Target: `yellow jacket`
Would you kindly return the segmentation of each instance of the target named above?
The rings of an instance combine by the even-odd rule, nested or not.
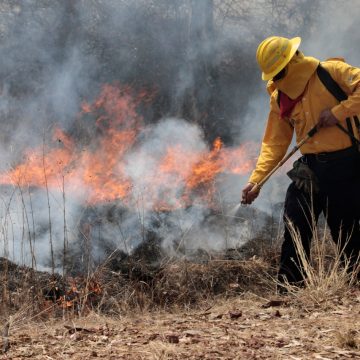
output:
[[[270,99],[270,110],[259,157],[255,168],[248,182],[257,183],[263,179],[277,164],[285,155],[290,144],[295,130],[297,143],[303,139],[311,128],[317,123],[321,111],[325,109],[331,109],[332,113],[346,129],[346,118],[351,117],[360,113],[360,69],[351,66],[340,59],[331,59],[321,63],[347,95],[348,99],[339,103],[324,86],[318,77],[316,71],[312,74],[307,84],[301,101],[297,103],[292,112],[291,119],[280,119],[280,110],[277,102],[278,91],[272,82],[268,82],[268,90],[271,94]],[[330,152],[347,148],[351,146],[351,139],[337,127],[322,128],[306,143],[300,149],[302,154]],[[355,136],[359,138],[358,129],[352,123]]]

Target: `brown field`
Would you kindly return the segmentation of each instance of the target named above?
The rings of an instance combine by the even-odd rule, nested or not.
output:
[[[246,359],[360,359],[360,289],[358,285],[321,289],[308,288],[295,291],[282,297],[275,295],[275,284],[271,278],[273,271],[270,265],[259,259],[255,258],[245,261],[227,260],[198,264],[182,262],[168,263],[145,281],[135,277],[125,279],[118,274],[104,270],[96,276],[102,291],[94,291],[94,280],[88,282],[87,295],[79,285],[78,296],[67,304],[45,300],[43,295],[29,296],[30,287],[15,287],[11,295],[12,308],[3,306],[2,317],[2,359]],[[15,268],[18,280],[25,269]],[[15,279],[14,272],[7,275],[9,283]]]
[[[93,359],[97,358],[110,359],[302,359],[360,359],[360,289],[355,289],[343,297],[330,300],[325,306],[320,304],[311,308],[303,308],[292,298],[284,297],[277,302],[248,293],[229,300],[221,299],[215,301],[212,307],[197,310],[149,311],[137,311],[117,318],[102,316],[92,313],[84,317],[73,317],[66,320],[58,319],[31,321],[15,327],[10,332],[11,348],[1,359]]]

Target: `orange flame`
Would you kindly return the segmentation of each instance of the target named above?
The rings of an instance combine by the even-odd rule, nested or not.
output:
[[[144,129],[144,122],[137,110],[139,105],[151,101],[152,97],[145,91],[140,91],[136,97],[130,88],[113,85],[104,85],[99,97],[92,104],[84,103],[79,118],[83,125],[93,131],[92,135],[87,135],[85,144],[79,144],[69,135],[58,128],[54,128],[52,142],[26,152],[22,163],[4,174],[0,174],[0,183],[5,184],[11,183],[18,186],[59,187],[63,180],[66,185],[66,190],[75,195],[79,193],[85,194],[89,204],[119,200],[128,205],[134,200],[134,183],[126,172],[127,161],[126,156],[131,151],[135,151],[139,133]],[[228,173],[240,175],[249,173],[254,165],[256,145],[248,143],[237,148],[224,148],[221,139],[219,138],[214,141],[212,149],[205,151],[191,151],[177,144],[168,147],[157,163],[152,175],[144,179],[145,190],[142,196],[147,208],[169,210],[190,205],[194,198],[199,198],[212,207],[215,195],[215,180],[220,173]],[[93,119],[94,127],[90,126]]]
[[[92,305],[92,302],[97,299],[98,296],[102,294],[102,288],[100,284],[96,279],[92,278],[88,279],[74,278],[69,277],[68,279],[67,289],[64,289],[64,294],[59,297],[56,302],[61,308],[66,309],[74,308],[82,303],[86,305]]]

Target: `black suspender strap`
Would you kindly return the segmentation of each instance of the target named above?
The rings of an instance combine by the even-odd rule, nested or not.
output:
[[[349,133],[350,133],[349,136],[351,140],[353,146],[357,146],[357,142],[355,137],[354,134],[351,122],[351,119],[350,118],[346,118],[346,122]]]
[[[360,136],[360,122],[358,117],[356,116],[354,116],[354,119],[355,125],[358,131],[358,132]]]
[[[347,99],[348,97],[347,95],[337,83],[331,76],[327,70],[319,64],[317,68],[317,74],[319,78],[328,91],[340,102]],[[357,145],[359,141],[355,138],[350,118],[346,118],[346,121],[349,134],[348,134],[351,140],[353,146]],[[358,117],[354,115],[354,121],[360,135],[360,123]]]
[[[348,97],[347,95],[337,83],[331,76],[327,70],[319,64],[317,68],[317,74],[319,78],[328,91],[340,102],[347,99]]]

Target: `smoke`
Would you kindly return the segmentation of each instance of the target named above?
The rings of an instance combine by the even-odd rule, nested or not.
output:
[[[321,15],[315,25],[316,27],[312,35],[308,38],[304,40],[302,44],[305,54],[316,57],[323,61],[328,58],[337,57],[345,58],[346,62],[355,66],[360,66],[360,50],[358,45],[360,37],[358,29],[358,23],[357,19],[360,13],[359,5],[356,0],[344,1],[322,2]]]
[[[215,211],[209,207],[208,200],[203,198],[201,192],[191,193],[191,201],[188,206],[184,207],[183,199],[187,189],[186,179],[190,176],[201,155],[210,152],[200,128],[181,119],[169,118],[143,128],[138,137],[138,144],[129,150],[125,158],[125,175],[131,179],[132,187],[130,200],[123,204],[121,199],[108,203],[87,204],[87,188],[84,182],[75,193],[68,191],[66,174],[63,180],[58,176],[58,184],[53,182],[47,189],[16,187],[12,188],[4,187],[2,197],[3,204],[1,216],[4,240],[4,254],[21,263],[34,264],[35,258],[38,269],[50,270],[53,265],[61,272],[61,260],[72,258],[77,261],[72,264],[72,271],[79,271],[90,263],[96,264],[111,254],[115,249],[127,254],[132,253],[144,243],[153,242],[162,248],[168,255],[179,256],[192,256],[199,249],[209,252],[238,247],[261,232],[268,218],[258,211],[256,223],[251,225],[254,210],[243,211],[241,220],[226,215],[229,209],[228,204],[234,205],[234,198],[228,197],[230,192],[226,185],[233,180],[230,175],[224,174],[217,179],[217,197],[223,208]],[[170,147],[181,150],[172,159],[181,169],[181,179],[175,168],[167,173],[158,173]],[[191,155],[188,161],[184,161],[183,153]],[[238,175],[232,175],[235,179],[242,180]],[[160,201],[160,211],[156,211]],[[53,252],[53,259],[48,257]]]
[[[164,119],[153,127],[146,130],[146,134],[135,152],[129,154],[127,158],[127,164],[126,173],[131,179],[134,186],[134,192],[139,199],[143,199],[141,206],[147,209],[154,209],[159,198],[166,196],[164,201],[169,207],[173,207],[182,195],[185,183],[177,181],[178,174],[168,173],[161,183],[154,189],[153,185],[154,181],[160,174],[158,174],[160,163],[169,148],[173,147],[181,149],[182,153],[186,153],[190,154],[202,152],[207,148],[200,129],[194,124],[190,124],[180,119]],[[182,173],[190,175],[192,168],[195,164],[196,159],[187,163],[181,162],[181,157],[172,159],[182,167]],[[146,192],[151,192],[151,198],[145,195]]]
[[[131,212],[121,202],[95,207],[85,207],[85,189],[72,197],[66,197],[60,183],[58,188],[50,188],[49,198],[43,189],[24,189],[4,187],[2,194],[2,235],[3,251],[16,261],[29,264],[31,260],[29,240],[33,241],[38,267],[49,268],[50,232],[59,267],[64,242],[71,248],[86,249],[96,259],[103,259],[114,248],[130,254],[142,244],[155,236],[169,254],[174,254],[202,248],[208,251],[240,246],[260,232],[267,218],[261,211],[271,214],[283,199],[287,181],[286,176],[273,177],[265,186],[255,208],[243,211],[241,224],[225,216],[228,208],[239,202],[241,189],[249,176],[232,176],[224,174],[215,180],[219,202],[223,204],[223,213],[213,214],[198,196],[187,209],[156,214],[146,210],[153,207],[155,198],[163,196],[165,203],[173,206],[182,193],[184,184],[172,175],[168,175],[167,183],[177,186],[157,188],[153,198],[148,196],[150,180],[157,178],[156,169],[168,146],[178,146],[190,153],[209,150],[214,139],[220,136],[227,146],[234,146],[250,140],[261,142],[267,115],[268,99],[255,59],[256,45],[268,35],[302,36],[304,53],[318,57],[344,56],[355,65],[358,58],[356,22],[356,1],[351,1],[352,6],[338,6],[339,2],[330,2],[290,1],[279,7],[273,1],[259,0],[254,2],[205,0],[147,1],[108,0],[104,1],[34,0],[23,2],[8,0],[0,3],[0,131],[1,171],[6,172],[23,161],[24,151],[48,142],[54,123],[81,142],[92,141],[91,122],[78,122],[82,101],[91,102],[98,94],[103,84],[116,82],[133,86],[134,90],[152,89],[156,95],[151,105],[141,109],[146,126],[139,135],[136,146],[127,154],[125,172],[134,185],[133,206]],[[190,170],[192,163],[181,164],[185,173]],[[257,226],[250,225],[252,215],[257,217]],[[82,139],[84,133],[91,139]],[[84,250],[79,259],[86,257]]]

